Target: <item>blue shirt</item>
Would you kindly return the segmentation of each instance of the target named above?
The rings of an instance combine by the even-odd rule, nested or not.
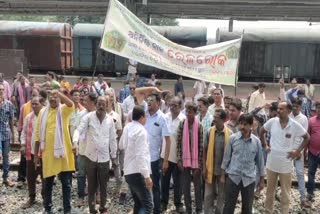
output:
[[[0,150],[2,150],[1,146],[1,142],[4,141],[10,140],[11,136],[10,123],[9,125],[10,120],[13,120],[14,116],[14,106],[9,101],[5,100],[2,106],[0,106],[0,145]]]
[[[225,170],[226,173],[233,182],[238,185],[242,181],[244,188],[256,181],[256,171],[259,173],[260,177],[265,175],[264,168],[264,161],[262,148],[260,140],[252,134],[248,140],[244,139],[240,131],[230,136],[224,156],[221,168]]]
[[[128,84],[124,86],[125,87],[121,89],[119,93],[119,100],[121,104],[127,96],[128,97],[130,94],[130,88]]]
[[[159,110],[154,114],[150,116],[149,111],[146,112],[147,118],[146,122],[145,127],[148,133],[148,138],[151,157],[151,161],[157,161],[160,157],[160,150],[162,146],[163,141],[163,137],[170,136],[170,133],[168,124],[165,118],[165,114]]]

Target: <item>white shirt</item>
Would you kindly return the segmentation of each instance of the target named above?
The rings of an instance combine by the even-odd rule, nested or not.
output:
[[[117,143],[116,139],[117,137],[114,123],[112,118],[107,113],[101,124],[96,114],[96,111],[88,113],[82,120],[80,124],[76,130],[73,136],[73,143],[77,143],[79,140],[80,133],[86,133],[86,143],[85,156],[91,160],[91,161],[100,163],[109,161],[111,156],[112,158],[116,158],[117,147]]]
[[[25,118],[23,124],[23,128],[21,134],[20,141],[21,139],[21,145],[26,145],[27,133],[27,127],[31,118],[32,113],[29,113]],[[34,156],[35,146],[35,136],[36,132],[37,118],[38,118],[37,115],[34,114],[34,117],[32,122],[33,124],[32,136],[31,141],[31,154],[33,154]]]
[[[250,97],[249,103],[248,110],[249,113],[255,109],[255,108],[264,106],[266,103],[265,93],[263,93],[261,94],[258,89],[257,91],[253,92]]]
[[[86,133],[80,133],[80,135],[78,143],[78,154],[81,155],[85,155],[86,145],[87,145],[86,140]],[[80,125],[81,121],[84,117],[86,115],[89,113],[86,108],[85,110],[81,111],[80,121],[79,121],[78,125]],[[70,136],[73,137],[73,135]]]
[[[151,169],[151,157],[149,149],[148,136],[147,132],[142,124],[136,121],[134,121],[127,124],[124,128],[124,130],[119,143],[119,149],[124,150],[125,155],[124,158],[124,175],[128,175],[136,173],[141,173],[144,178],[148,178],[152,172]]]
[[[216,105],[214,102],[213,104],[209,106],[208,111],[211,115],[214,115],[215,114],[215,110],[219,108],[224,109],[225,109],[224,105],[225,104],[221,103],[221,106],[216,106]]]
[[[177,145],[176,141],[177,137],[177,133],[179,126],[180,122],[184,121],[186,117],[185,115],[180,112],[180,113],[173,121],[171,112],[169,112],[165,115],[167,120],[167,122],[170,130],[171,136],[170,134],[171,143],[169,157],[169,159],[168,159],[170,162],[177,163]],[[162,143],[161,158],[163,158],[164,160],[165,154],[166,145],[165,141]]]
[[[128,112],[130,111],[134,108],[135,104],[134,101],[134,97],[131,95],[129,95],[123,102],[122,106],[123,108],[123,112],[126,114],[130,113]]]
[[[138,65],[137,61],[130,59],[129,58],[128,73],[135,74],[137,73],[137,63]]]
[[[84,110],[80,111],[80,109],[79,108],[75,108],[75,109],[72,113],[70,117],[69,124],[69,128],[70,136],[73,136],[74,132],[79,124],[80,124],[80,121],[84,114]]]
[[[294,151],[294,144],[296,137],[300,138],[306,134],[306,130],[297,122],[290,118],[286,127],[282,129],[279,118],[275,117],[267,121],[264,125],[264,129],[270,132],[271,136],[270,142],[271,150],[268,156],[266,166],[269,170],[279,173],[292,173],[293,163],[292,159],[287,158],[288,152]]]
[[[120,117],[119,114],[114,111],[109,112],[111,113],[106,113],[110,116],[111,116],[115,125],[115,129],[118,130],[122,130],[122,122]]]
[[[207,86],[206,86],[205,82],[201,81],[196,81],[193,87],[196,91],[196,94],[199,95],[203,95],[205,90]]]
[[[105,90],[107,90],[109,88],[106,82],[104,81],[101,83],[98,81],[95,82],[95,87],[97,91],[99,91],[99,94],[102,95],[100,96],[105,95]],[[103,89],[100,87],[104,86],[105,88]],[[98,94],[98,92],[96,93]]]
[[[299,123],[306,131],[307,133],[309,124],[308,119],[305,115],[300,112],[297,116],[294,116],[292,112],[289,116],[291,118],[295,121]],[[297,137],[295,140],[294,145],[294,149],[298,149],[303,141],[303,138],[301,137]]]

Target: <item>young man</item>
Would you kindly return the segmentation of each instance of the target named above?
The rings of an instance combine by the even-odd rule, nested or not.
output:
[[[194,102],[189,102],[185,104],[186,112],[186,119],[180,123],[178,130],[177,141],[177,162],[178,166],[182,173],[183,179],[183,191],[186,209],[187,214],[192,214],[191,186],[192,180],[194,184],[196,209],[197,214],[202,212],[202,190],[201,173],[203,165],[203,129],[201,123],[196,119],[197,106]]]
[[[126,181],[128,184],[131,191],[134,202],[134,214],[143,213],[153,213],[153,207],[152,194],[151,192],[153,184],[150,176],[151,172],[151,163],[147,131],[145,130],[144,126],[146,122],[146,115],[143,107],[139,106],[134,106],[132,113],[132,119],[133,121],[127,124],[124,129],[123,134],[120,140],[119,147],[120,149],[125,151],[124,168],[124,173]]]
[[[29,195],[29,200],[21,207],[24,209],[31,207],[36,201],[36,180],[39,174],[42,178],[42,167],[36,166],[34,163],[34,156],[39,154],[35,154],[35,140],[37,120],[39,113],[43,106],[40,102],[40,96],[34,96],[31,101],[32,106],[32,110],[25,118],[23,124],[23,128],[21,134],[21,153],[26,159],[26,172]],[[43,198],[44,196],[44,182],[42,182],[42,188],[41,192]]]
[[[229,119],[226,123],[227,127],[232,130],[233,134],[234,133],[238,132],[239,118],[242,112],[242,103],[240,99],[236,98],[234,98],[230,104],[229,107]]]
[[[86,161],[86,170],[88,182],[88,191],[89,211],[93,214],[98,213],[95,207],[96,203],[96,196],[97,190],[99,187],[100,195],[100,205],[99,210],[101,214],[106,214],[107,212],[106,202],[107,196],[107,182],[109,170],[109,161],[112,160],[112,164],[115,165],[115,161],[117,149],[116,132],[113,120],[107,113],[107,99],[103,96],[99,96],[97,102],[96,107],[96,111],[87,114],[81,121],[79,126],[74,133],[73,140],[75,146],[79,141],[80,133],[85,133],[86,137],[86,147],[85,151]]]
[[[281,214],[289,214],[291,183],[293,161],[299,158],[303,149],[304,149],[308,142],[310,137],[304,128],[299,123],[288,117],[292,109],[292,105],[286,102],[281,102],[278,106],[278,110],[279,116],[271,119],[260,129],[260,138],[264,147],[268,149],[265,137],[265,133],[269,131],[271,136],[270,141],[270,152],[269,152],[266,164],[267,170],[267,184],[266,199],[265,203],[266,213],[273,214],[273,208],[276,188],[278,183],[278,177],[280,178],[281,192]],[[294,140],[297,138],[303,138],[303,141],[298,148],[294,147]]]
[[[62,185],[64,213],[71,213],[71,190],[72,172],[75,171],[75,164],[70,135],[68,128],[70,116],[74,110],[74,106],[72,100],[56,90],[52,90],[48,96],[49,101],[49,105],[42,109],[40,113],[37,121],[35,143],[35,154],[38,154],[40,148],[42,153],[42,168],[45,187],[44,205],[45,213],[51,213],[52,205],[52,190],[55,176],[59,175]],[[34,155],[34,163],[37,165],[39,160],[38,156]],[[64,104],[60,105],[62,101]]]
[[[301,204],[300,204],[302,208],[309,208],[311,207],[310,203],[306,200],[306,193],[304,175],[304,157],[303,153],[302,153],[300,158],[294,160],[294,165],[298,182],[298,188],[300,195],[300,200]],[[298,99],[294,99],[293,101],[292,99],[292,111],[289,116],[291,118],[297,122],[307,131],[308,131],[308,118],[304,115],[301,112],[302,100]],[[297,150],[302,143],[303,141],[303,138],[295,138],[293,147]]]
[[[169,158],[169,165],[168,169],[166,173],[162,174],[161,179],[161,198],[162,212],[165,212],[167,209],[169,198],[170,180],[173,179],[174,189],[174,203],[177,212],[182,213],[184,212],[183,205],[181,202],[182,191],[181,184],[180,179],[181,181],[181,173],[177,165],[177,143],[176,141],[178,128],[181,122],[185,120],[185,115],[181,113],[182,100],[178,97],[174,97],[169,101],[170,112],[166,114],[166,117],[168,122],[169,128],[171,131],[170,140],[171,138],[171,144]],[[165,155],[166,145],[162,143],[161,157],[163,162]]]
[[[209,129],[207,140],[209,141],[205,144],[204,155],[204,160],[206,163],[204,173],[205,181],[205,189],[204,208],[205,214],[211,214],[215,210],[215,214],[222,214],[224,202],[224,184],[220,182],[220,178],[222,174],[221,163],[222,163],[224,151],[232,131],[224,124],[227,114],[224,109],[216,109],[214,117],[214,124],[216,125]],[[217,200],[217,204],[214,210],[214,201]]]
[[[213,115],[208,111],[209,103],[207,98],[206,97],[202,97],[198,99],[198,112],[199,112],[196,117],[197,117],[198,121],[200,121],[203,128],[203,133],[204,139],[203,144],[204,146],[208,143],[207,138],[207,134],[209,129],[211,128],[213,120]]]
[[[10,187],[14,186],[14,183],[9,180],[8,179],[9,170],[10,166],[9,161],[10,145],[12,141],[13,144],[15,140],[14,129],[14,107],[11,103],[11,102],[5,99],[4,95],[4,85],[0,84],[0,138],[0,158],[3,158],[3,184]]]
[[[239,192],[241,192],[242,200],[242,213],[248,214],[252,214],[252,209],[256,177],[256,166],[258,169],[257,171],[260,176],[259,189],[262,190],[264,186],[264,164],[262,147],[259,139],[251,133],[253,122],[253,116],[250,114],[242,114],[239,119],[239,125],[240,131],[232,135],[229,139],[226,149],[221,167],[223,170],[221,177],[220,182],[225,183],[225,205],[223,210],[223,214],[234,214],[235,208]],[[226,179],[225,173],[229,177]]]

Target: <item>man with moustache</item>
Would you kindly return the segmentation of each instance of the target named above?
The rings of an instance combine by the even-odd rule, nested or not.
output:
[[[181,201],[182,191],[181,184],[180,179],[181,181],[181,173],[177,165],[177,145],[176,141],[178,128],[180,123],[185,120],[185,115],[181,113],[182,101],[179,97],[173,97],[169,102],[170,112],[166,113],[166,117],[171,134],[170,136],[171,142],[170,152],[168,161],[169,165],[166,173],[162,174],[161,179],[161,198],[162,212],[166,211],[168,206],[169,198],[170,180],[173,179],[174,189],[174,203],[177,212],[182,213],[184,212],[183,205]],[[162,160],[165,158],[166,144],[162,144],[161,156]]]
[[[40,96],[33,96],[32,101],[31,99],[32,110],[25,118],[23,124],[23,128],[21,134],[21,153],[26,159],[26,172],[29,195],[29,199],[22,207],[23,209],[30,208],[36,201],[36,179],[39,174],[42,178],[41,166],[36,166],[34,163],[34,156],[39,154],[35,154],[35,140],[37,120],[39,113],[43,106],[40,102]],[[42,187],[41,192],[43,198],[44,196],[44,182],[42,182]]]
[[[76,129],[72,137],[72,142],[77,145],[77,165],[78,169],[77,174],[77,179],[78,195],[79,201],[77,204],[78,208],[85,205],[85,198],[86,192],[85,194],[86,184],[86,176],[85,167],[86,159],[85,155],[86,145],[86,135],[83,133],[79,133]],[[95,93],[91,92],[85,95],[84,94],[84,99],[83,103],[85,108],[81,113],[79,116],[79,123],[85,115],[96,110],[96,106],[97,96]],[[79,127],[80,123],[76,126]]]
[[[72,150],[73,148],[70,137],[68,125],[71,113],[74,111],[74,104],[69,98],[61,93],[57,90],[53,90],[48,94],[49,104],[40,111],[37,121],[35,143],[35,153],[38,154],[41,149],[42,157],[42,169],[45,187],[44,198],[44,203],[45,213],[52,213],[52,190],[55,176],[59,175],[62,185],[64,213],[71,213],[71,189],[72,173],[75,169],[74,155]],[[35,164],[38,165],[39,158],[35,155],[34,159]],[[65,103],[62,106],[61,102]]]
[[[97,98],[96,111],[88,113],[81,121],[81,125],[77,128],[76,133],[84,133],[86,136],[86,147],[85,151],[86,161],[86,170],[88,182],[88,191],[89,211],[93,214],[98,212],[95,207],[96,203],[96,194],[99,187],[100,193],[100,205],[99,210],[101,214],[107,214],[106,200],[107,198],[107,182],[109,170],[109,161],[112,160],[113,166],[117,163],[115,161],[117,149],[116,131],[113,119],[107,113],[107,99],[103,95]],[[74,144],[78,143],[79,139],[74,135],[73,140]]]

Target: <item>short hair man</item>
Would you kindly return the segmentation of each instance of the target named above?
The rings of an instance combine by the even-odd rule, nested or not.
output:
[[[264,186],[264,164],[262,148],[260,140],[251,133],[253,122],[253,116],[250,114],[242,114],[239,119],[239,125],[240,131],[232,135],[229,139],[226,149],[221,167],[226,172],[222,174],[220,182],[225,183],[225,204],[223,212],[225,214],[234,214],[237,199],[240,191],[242,196],[242,213],[252,213],[252,209],[256,177],[256,166],[259,177],[260,175],[259,187],[260,191]],[[225,180],[225,173],[229,177]]]
[[[271,119],[260,129],[260,138],[264,147],[268,147],[266,143],[265,134],[268,130],[271,135],[270,143],[271,149],[268,155],[266,164],[267,170],[267,181],[268,179],[265,205],[266,213],[273,213],[273,207],[275,195],[275,191],[278,183],[278,177],[280,177],[281,193],[281,213],[285,214],[289,213],[290,196],[293,161],[299,158],[303,149],[304,149],[308,142],[310,137],[306,130],[298,123],[289,117],[292,108],[291,104],[282,101],[278,106],[278,110],[279,116]],[[303,137],[303,141],[297,149],[294,146],[294,139]]]

